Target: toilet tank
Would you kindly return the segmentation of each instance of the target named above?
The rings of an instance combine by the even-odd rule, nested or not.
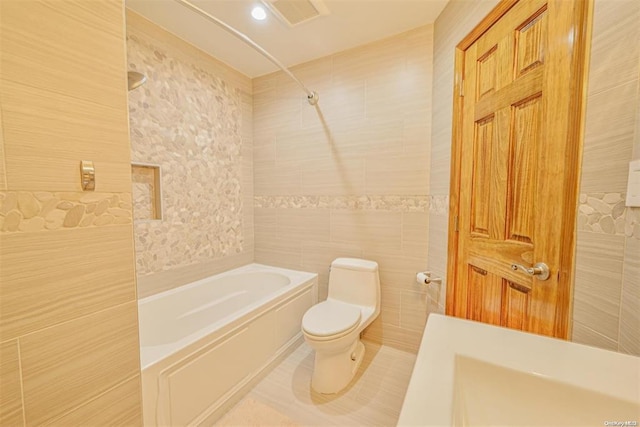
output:
[[[353,304],[378,308],[380,298],[380,284],[378,272],[378,264],[374,261],[352,258],[338,258],[332,262],[329,279],[328,294],[329,298]]]

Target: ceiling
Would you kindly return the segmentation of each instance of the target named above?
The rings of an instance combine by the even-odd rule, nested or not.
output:
[[[288,67],[400,33],[419,26],[434,22],[448,0],[323,0],[330,13],[292,27],[288,26],[267,9],[267,20],[255,21],[250,14],[254,6],[260,4],[259,0],[191,0],[192,3],[247,35]],[[251,78],[270,73],[279,69],[251,47],[204,18],[172,0],[126,0],[127,7],[210,54]]]

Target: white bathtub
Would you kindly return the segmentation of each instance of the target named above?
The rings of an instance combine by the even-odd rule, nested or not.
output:
[[[257,264],[251,264],[165,292],[139,300],[139,314],[144,416],[144,425],[194,425],[212,421],[266,368],[301,338],[300,327],[301,318],[307,309],[317,301],[317,274],[278,268]]]

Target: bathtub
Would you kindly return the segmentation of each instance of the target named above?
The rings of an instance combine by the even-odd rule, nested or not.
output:
[[[140,300],[138,304],[143,394],[143,413],[145,426],[173,426],[207,424],[219,417],[226,408],[239,399],[269,366],[273,364],[302,339],[300,328],[301,318],[308,308],[317,302],[317,274],[254,264],[250,264],[155,295]]]

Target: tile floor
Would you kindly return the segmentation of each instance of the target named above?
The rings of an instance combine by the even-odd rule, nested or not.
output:
[[[415,360],[416,355],[388,347],[364,341],[366,349],[365,357],[355,378],[345,390],[335,395],[322,395],[311,390],[310,382],[314,359],[313,350],[304,342],[259,383],[215,425],[222,426],[273,426],[277,425],[324,426],[334,425],[343,426],[395,426],[398,418]]]

